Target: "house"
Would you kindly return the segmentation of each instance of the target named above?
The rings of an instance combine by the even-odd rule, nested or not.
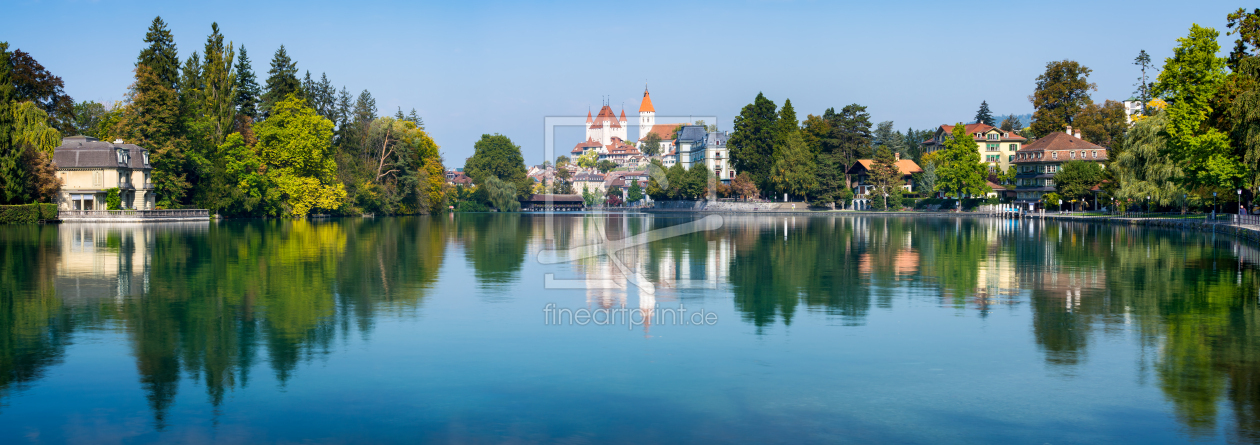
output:
[[[972,137],[976,144],[981,160],[992,168],[1002,172],[1006,172],[1013,163],[1015,156],[1027,139],[1012,132],[1005,131],[982,123],[965,124],[965,132]],[[933,152],[944,148],[944,144],[951,136],[954,129],[954,125],[941,125],[935,132],[933,137],[922,143],[925,153]]]
[[[151,168],[148,150],[133,144],[126,144],[120,138],[111,143],[82,135],[63,138],[61,145],[54,149],[53,161],[58,167],[58,176],[63,183],[58,201],[59,210],[105,210],[108,191],[113,188],[118,188],[122,209],[152,210],[155,206],[155,196],[151,178]]]
[[[632,158],[641,155],[640,151],[633,145],[627,144],[617,138],[613,138],[613,143],[605,147],[605,149],[598,157],[599,160],[608,160],[613,162],[619,166],[625,166],[632,162]]]
[[[582,172],[573,176],[572,182],[573,190],[578,193],[585,189],[590,192],[601,191],[605,191],[605,174]]]
[[[689,163],[684,165],[689,169],[692,165],[703,164],[718,178],[724,183],[728,183],[735,177],[736,173],[730,162],[729,153],[726,146],[726,142],[729,137],[727,132],[706,132],[701,140],[694,144],[689,141],[685,141],[689,151]],[[680,132],[680,149],[685,145],[682,137],[682,132]]]
[[[455,185],[472,186],[472,179],[464,173],[462,168],[446,171],[446,176],[448,184]]]
[[[1105,164],[1108,160],[1108,152],[1106,148],[1081,139],[1079,130],[1074,132],[1071,126],[1067,126],[1066,131],[1051,133],[1022,148],[1018,153],[1014,162],[1017,167],[1016,182],[1016,203],[1034,209],[1044,194],[1055,191],[1054,177],[1060,169],[1063,163],[1074,160],[1082,160],[1100,163],[1105,169]]]
[[[876,185],[870,183],[870,170],[874,161],[870,159],[860,159],[845,172],[854,180],[854,209],[860,209],[869,208],[870,200],[875,197],[868,197]],[[908,192],[913,191],[914,181],[912,175],[923,172],[919,165],[912,160],[900,158],[900,154],[896,154],[895,163],[902,176],[904,190]]]
[[[534,194],[521,203],[523,211],[574,211],[584,209],[584,200],[582,196],[570,194],[566,195],[555,194],[547,195]]]

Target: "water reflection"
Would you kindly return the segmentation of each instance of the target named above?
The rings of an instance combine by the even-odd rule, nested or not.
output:
[[[1158,388],[1191,438],[1209,437],[1223,428],[1238,442],[1260,441],[1260,312],[1257,307],[1259,249],[1224,237],[1129,227],[962,218],[724,217],[723,227],[659,240],[600,256],[585,257],[547,271],[583,284],[585,304],[591,307],[633,307],[649,316],[653,307],[697,300],[730,306],[760,336],[813,315],[841,328],[865,326],[875,310],[896,313],[907,304],[926,304],[948,317],[1023,316],[1032,342],[1051,374],[1071,380],[1090,359],[1091,344],[1128,336],[1141,352],[1135,379]],[[139,381],[158,429],[163,429],[184,380],[204,386],[208,403],[219,408],[229,392],[248,386],[251,372],[269,368],[281,386],[298,377],[304,364],[333,352],[337,339],[352,335],[369,339],[379,318],[416,316],[441,278],[475,281],[481,302],[498,304],[518,296],[523,270],[539,251],[600,244],[686,223],[692,218],[633,214],[559,216],[463,214],[455,216],[328,221],[253,221],[210,224],[13,226],[0,229],[0,363],[0,400],[28,387],[61,361],[76,334],[92,328],[116,328],[127,334]],[[440,277],[448,250],[462,256],[470,276]],[[631,282],[639,276],[651,284],[650,291]]]

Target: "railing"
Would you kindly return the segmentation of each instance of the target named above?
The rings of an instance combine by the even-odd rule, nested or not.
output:
[[[208,209],[179,209],[177,210],[60,210],[58,215],[60,219],[119,218],[158,219],[181,218],[209,218]]]

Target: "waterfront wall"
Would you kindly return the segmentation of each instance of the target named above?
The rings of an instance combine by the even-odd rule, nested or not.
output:
[[[1050,220],[1085,222],[1095,222],[1126,225],[1135,225],[1183,230],[1195,230],[1227,234],[1256,243],[1260,243],[1260,227],[1255,226],[1239,225],[1224,223],[1210,223],[1205,221],[1164,218],[1134,218],[1112,217],[1086,217],[1067,215],[1043,215],[1037,217]]]

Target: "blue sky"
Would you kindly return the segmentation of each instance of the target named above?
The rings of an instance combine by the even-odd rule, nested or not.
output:
[[[1193,22],[1219,29],[1223,48],[1232,47],[1232,37],[1224,36],[1225,16],[1241,4],[1209,0],[1186,2],[969,2],[954,4],[915,1],[839,2],[750,1],[746,2],[418,2],[234,2],[7,0],[0,40],[28,52],[66,82],[66,92],[77,100],[115,101],[123,97],[149,21],[160,14],[174,32],[182,58],[203,47],[211,22],[217,22],[228,39],[248,47],[255,71],[264,80],[272,54],[283,43],[301,70],[327,74],[333,83],[355,92],[370,89],[383,115],[415,107],[443,152],[448,166],[460,167],[482,133],[503,133],[522,146],[528,163],[542,162],[544,116],[582,115],[607,95],[616,110],[624,103],[633,124],[645,81],[649,84],[658,114],[718,116],[720,128],[729,130],[734,116],[761,91],[778,104],[790,97],[800,118],[851,103],[866,105],[875,122],[893,120],[898,129],[928,127],[972,118],[982,99],[997,113],[1030,113],[1033,82],[1049,60],[1073,59],[1093,69],[1094,100],[1128,98],[1138,72],[1131,62],[1141,48],[1161,62]],[[570,149],[573,142],[556,144],[558,151]]]

